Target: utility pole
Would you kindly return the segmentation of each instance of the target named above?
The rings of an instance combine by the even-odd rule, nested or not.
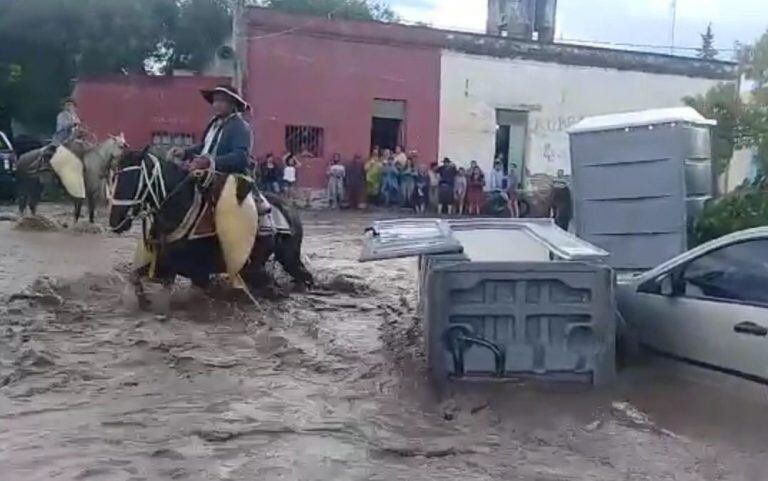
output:
[[[245,74],[244,66],[245,50],[246,43],[242,31],[243,15],[245,7],[245,0],[234,0],[233,4],[232,19],[233,23],[232,28],[234,58],[233,85],[243,94],[243,78]]]
[[[670,41],[670,52],[673,56],[675,53],[676,28],[677,16],[677,0],[671,0],[672,17],[672,21]]]

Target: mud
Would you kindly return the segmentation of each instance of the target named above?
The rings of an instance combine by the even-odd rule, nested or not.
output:
[[[135,238],[83,233],[69,227],[53,232],[18,231],[9,223],[0,223],[0,480],[86,479],[91,480],[473,480],[767,480],[768,466],[762,459],[768,443],[766,388],[652,361],[627,370],[611,389],[593,390],[579,386],[514,384],[483,386],[475,384],[433,385],[424,371],[420,322],[416,315],[415,262],[410,260],[358,265],[360,234],[371,217],[356,215],[305,214],[308,260],[319,281],[318,290],[256,305],[224,291],[204,298],[182,283],[173,294],[171,318],[137,311],[126,289],[125,273]],[[69,209],[44,213],[65,218]]]

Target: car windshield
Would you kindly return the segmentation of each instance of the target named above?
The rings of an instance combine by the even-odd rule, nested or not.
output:
[[[9,141],[5,135],[4,133],[0,132],[0,151],[7,150],[12,150],[12,148]]]

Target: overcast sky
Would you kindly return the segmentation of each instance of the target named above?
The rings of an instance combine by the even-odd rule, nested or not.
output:
[[[651,45],[669,45],[671,41],[673,0],[558,0],[557,36],[564,41],[570,40]],[[716,38],[716,46],[723,50],[722,57],[728,58],[734,42],[751,43],[768,29],[768,0],[677,0],[677,26],[675,30],[675,45],[682,47],[696,47],[700,45],[700,33],[704,31],[708,23],[712,22]],[[407,21],[422,21],[440,27],[480,32],[484,30],[487,10],[487,0],[389,0],[393,8]],[[677,54],[691,54],[696,53],[680,49]],[[646,48],[646,50],[670,52],[666,50]]]

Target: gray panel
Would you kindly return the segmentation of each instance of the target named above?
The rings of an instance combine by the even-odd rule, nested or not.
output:
[[[394,221],[382,221],[374,222],[372,227],[367,230],[369,236],[364,239],[360,261],[370,261],[415,256],[426,254],[459,253],[463,251],[462,245],[454,238],[449,226],[446,222],[438,219],[402,219]]]
[[[404,120],[406,117],[406,105],[405,101],[399,100],[389,100],[375,99],[373,109],[373,117],[392,119],[399,120]]]
[[[692,221],[690,216],[697,212],[700,201],[690,201],[691,197],[708,196],[711,192],[710,128],[680,123],[672,123],[651,128],[584,132],[571,134],[572,177],[576,232],[579,237],[610,252],[610,265],[617,268],[649,269],[687,249],[687,233]]]
[[[622,235],[594,235],[592,240],[613,254],[609,257],[608,264],[617,269],[647,270],[648,259],[651,255],[654,261],[658,261],[657,265],[675,257],[687,249],[685,232],[669,233]]]
[[[584,166],[580,173],[579,184],[584,193],[583,199],[632,199],[637,198],[667,196],[672,192],[679,191],[679,175],[669,175],[659,176],[658,172],[671,172],[676,170],[675,161],[668,158],[666,159],[654,159],[622,163]],[[645,181],[641,179],[653,179],[653,181]]]
[[[712,164],[710,160],[690,160],[685,160],[685,172],[686,196],[707,196],[712,194]]]
[[[707,160],[711,160],[711,133],[709,128],[700,126],[686,125],[681,129],[685,135],[685,141],[686,157],[690,159]]]
[[[463,377],[531,376],[555,379],[565,378],[602,384],[611,381],[615,375],[615,313],[612,288],[613,278],[610,268],[573,262],[527,263],[468,263],[432,264],[428,260],[422,263],[422,292],[426,292],[423,303],[428,363],[437,378],[457,376],[457,366],[463,369]],[[492,346],[495,350],[475,343],[451,344],[449,333],[456,333],[457,328],[479,341]],[[500,373],[497,369],[498,353],[503,356]],[[463,362],[457,363],[459,350],[463,356]]]
[[[581,219],[581,227],[586,239],[590,242],[610,252],[606,247],[596,243],[594,236],[600,234],[662,233],[678,232],[681,220],[685,215],[684,206],[677,200],[671,197],[660,198],[638,199],[603,201],[583,201],[582,210],[590,213]]]

